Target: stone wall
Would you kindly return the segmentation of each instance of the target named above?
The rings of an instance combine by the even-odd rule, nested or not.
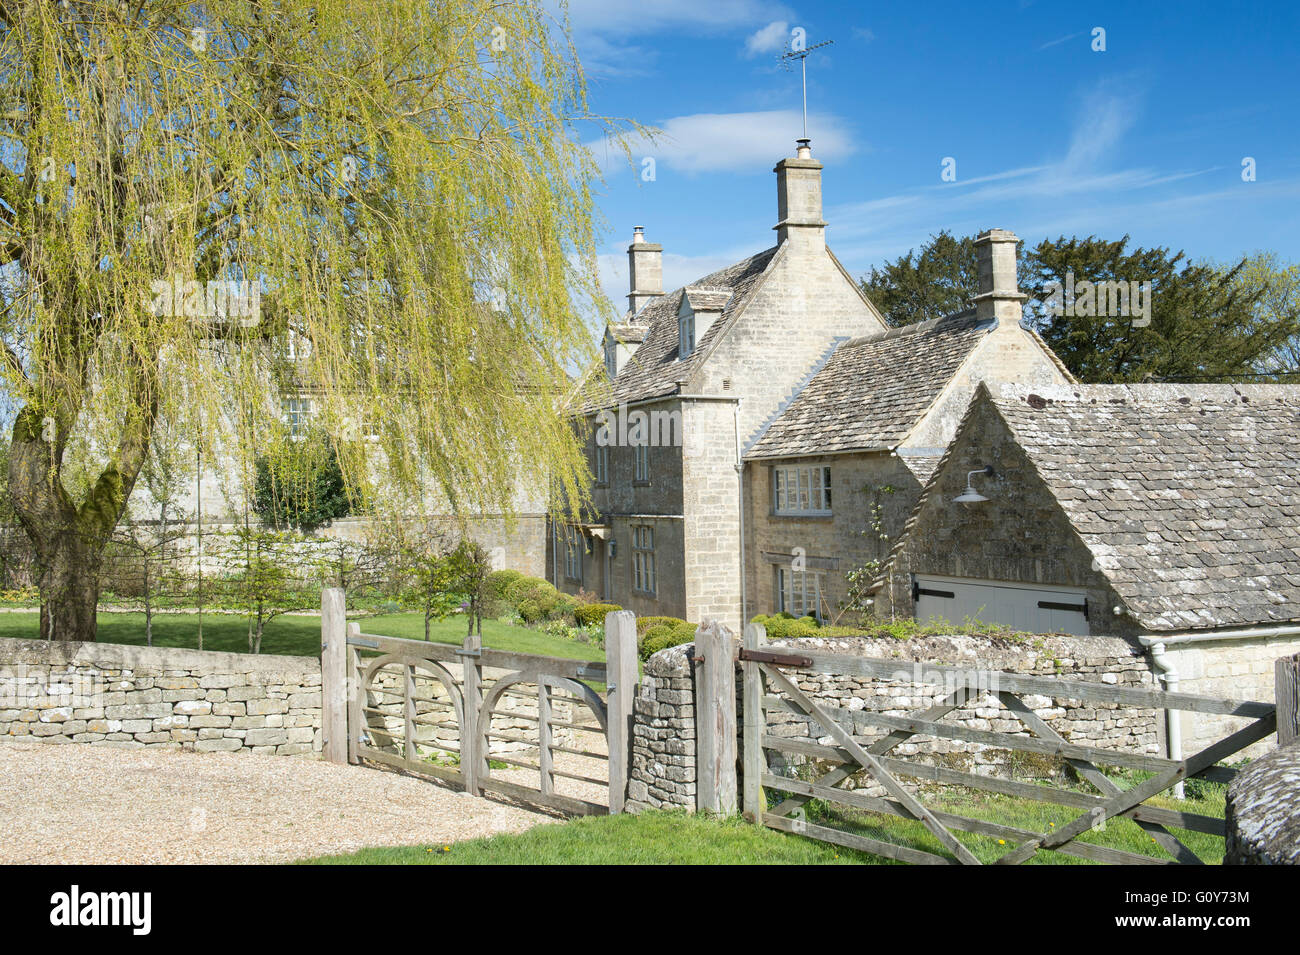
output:
[[[1288,746],[1275,750],[1252,764],[1231,782],[1226,799],[1226,864],[1300,865],[1300,742],[1293,742]]]
[[[746,528],[748,617],[776,612],[775,572],[778,567],[790,567],[798,547],[802,549],[806,571],[822,575],[822,610],[829,618],[836,618],[847,594],[846,573],[873,560],[884,560],[920,496],[921,484],[899,457],[886,453],[870,453],[748,462],[746,469],[746,503],[749,523]],[[832,486],[832,515],[827,517],[779,516],[774,513],[773,468],[791,466],[830,466]],[[874,530],[872,514],[879,506],[881,531]],[[839,622],[847,622],[857,616],[850,614]]]
[[[638,695],[633,704],[632,759],[626,805],[628,812],[674,807],[694,809],[696,801],[696,747],[694,671],[692,662],[694,643],[670,648],[652,655],[645,665]]]
[[[92,643],[56,643],[0,638],[0,736],[44,741],[203,751],[226,751],[315,756],[322,750],[321,673],[318,658],[233,653]]]
[[[820,652],[898,660],[898,679],[874,680],[847,675],[786,670],[817,703],[851,714],[869,712],[902,717],[936,702],[951,690],[919,679],[917,669],[929,664],[955,666],[981,674],[1002,671],[1153,688],[1153,673],[1148,657],[1124,641],[1107,638],[1046,636],[1017,640],[960,635],[909,640],[848,638],[771,641],[770,648],[814,649]],[[633,719],[632,769],[628,795],[629,811],[666,807],[695,808],[696,783],[693,643],[658,652],[646,664]],[[1071,742],[1152,755],[1164,753],[1163,717],[1155,710],[1022,694],[1021,698],[1054,730]],[[1014,774],[1020,777],[1051,777],[1064,767],[1052,757],[1019,756],[1005,750],[957,740],[929,739],[899,745],[892,754],[982,774]],[[944,718],[944,722],[979,730],[1028,735],[1026,729],[997,699],[995,681],[988,675],[979,686],[987,691]],[[805,718],[770,707],[765,718],[771,735],[827,742],[828,734]],[[885,731],[858,725],[854,733],[869,740]],[[789,758],[784,767],[791,771],[799,759]],[[768,754],[775,768],[781,765],[775,754]]]
[[[1178,674],[1180,692],[1232,699],[1247,699],[1268,702],[1275,701],[1275,660],[1300,651],[1300,638],[1293,636],[1228,640],[1169,646],[1166,657]],[[1252,720],[1212,714],[1183,712],[1178,714],[1182,729],[1182,750],[1186,756],[1249,724]],[[1245,757],[1258,758],[1276,745],[1276,737],[1270,737],[1233,756],[1230,761],[1235,762]]]
[[[888,733],[854,718],[857,713],[902,717],[942,701],[956,686],[927,682],[919,677],[927,664],[952,666],[974,673],[978,692],[972,700],[943,717],[943,723],[981,731],[1030,736],[1023,723],[998,700],[997,671],[1146,688],[1156,688],[1149,659],[1139,650],[1114,638],[1043,636],[1019,640],[957,635],[906,640],[847,638],[772,641],[771,646],[899,661],[897,679],[879,680],[845,674],[793,671],[800,689],[820,704],[850,715],[855,735],[870,742]],[[1017,693],[1024,703],[1064,739],[1077,744],[1157,756],[1165,753],[1162,711],[1104,703]],[[1019,778],[1053,778],[1065,771],[1060,759],[953,739],[925,738],[896,746],[891,755],[984,775],[1014,775]],[[797,714],[770,708],[765,717],[772,736],[825,741],[828,735],[815,721]],[[801,761],[798,757],[787,759],[787,769]]]

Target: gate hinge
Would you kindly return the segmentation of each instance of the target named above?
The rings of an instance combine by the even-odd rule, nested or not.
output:
[[[794,654],[786,654],[770,651],[741,648],[739,655],[740,660],[767,664],[782,667],[806,668],[812,666],[813,662],[811,657]]]

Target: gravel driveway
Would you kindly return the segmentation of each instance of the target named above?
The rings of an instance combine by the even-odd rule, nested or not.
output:
[[[233,753],[197,753],[0,741],[0,863],[227,863],[278,862],[383,845],[437,845],[504,832],[517,832],[556,819],[548,815],[460,793],[440,785],[377,769],[336,765],[304,758]]]

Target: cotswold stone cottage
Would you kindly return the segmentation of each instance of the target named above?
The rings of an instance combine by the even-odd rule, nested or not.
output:
[[[960,427],[913,512],[879,582],[878,611],[919,619],[976,617],[1024,631],[1120,636],[1145,647],[1167,686],[1227,698],[1273,699],[1274,659],[1300,650],[1300,389],[1289,385],[1149,385],[979,387]],[[1205,746],[1241,721],[1186,713],[1170,715],[1169,752],[1176,756],[1182,739]]]
[[[569,592],[584,589],[641,614],[717,619],[735,628],[755,613],[781,610],[833,619],[846,595],[845,573],[884,558],[884,539],[898,534],[979,382],[1066,384],[1072,379],[1041,340],[1019,326],[1021,296],[1015,284],[1016,235],[996,229],[979,237],[981,291],[971,311],[903,330],[890,328],[825,243],[820,164],[802,139],[795,157],[777,163],[777,245],[666,295],[662,291],[661,248],[636,229],[630,249],[629,314],[605,333],[605,367],[612,388],[608,402],[581,408],[592,428],[588,446],[594,482],[595,519],[553,523],[549,572],[556,585]]]

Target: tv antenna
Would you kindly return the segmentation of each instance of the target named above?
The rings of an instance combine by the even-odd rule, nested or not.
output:
[[[798,59],[801,65],[803,112],[803,138],[808,139],[807,124],[807,96],[806,63],[807,58],[813,51],[833,44],[834,40],[827,40],[810,46],[793,49],[779,58],[787,70],[791,67],[791,61]]]

